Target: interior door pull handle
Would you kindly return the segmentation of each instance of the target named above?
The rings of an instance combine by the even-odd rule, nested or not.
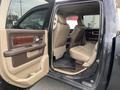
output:
[[[4,56],[6,57],[10,57],[15,55],[28,52],[41,49],[45,47],[47,45],[44,43],[41,44],[33,45],[29,47],[21,47],[13,49],[12,49],[9,51],[4,52]]]
[[[24,47],[32,47],[32,45],[27,45]]]

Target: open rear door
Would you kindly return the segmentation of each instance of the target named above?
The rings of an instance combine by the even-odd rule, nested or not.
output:
[[[26,88],[31,86],[41,79],[43,77],[49,72],[49,65],[48,46],[48,30],[45,30],[45,28],[48,28],[49,21],[52,10],[53,2],[50,3],[52,5],[48,5],[50,4],[44,0],[12,0],[11,3],[10,8],[8,9],[10,1],[8,0],[2,0],[1,6],[0,9],[0,13],[3,13],[2,15],[0,14],[0,21],[4,21],[1,23],[0,24],[0,74],[3,79],[10,84],[23,88]],[[20,15],[16,14],[13,14],[18,11],[19,11],[18,6],[19,4],[20,6]],[[39,3],[48,3],[45,5],[39,5]],[[16,21],[18,23],[16,24],[13,29],[13,26]],[[24,15],[26,9],[27,12],[29,12]],[[31,6],[34,5],[31,10],[30,5]],[[27,11],[28,7],[29,8],[30,11]],[[21,18],[19,21],[18,18],[21,17]],[[27,7],[27,8],[24,9],[24,7]],[[36,2],[39,1],[38,3]],[[6,29],[5,27],[6,24]],[[11,11],[10,9],[11,7]]]

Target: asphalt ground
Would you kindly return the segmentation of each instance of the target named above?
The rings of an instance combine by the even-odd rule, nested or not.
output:
[[[34,85],[30,90],[79,90],[79,89],[65,83],[57,80],[49,77],[46,77],[44,78]]]

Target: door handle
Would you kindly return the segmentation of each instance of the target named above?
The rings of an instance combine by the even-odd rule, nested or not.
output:
[[[32,43],[31,45],[25,45],[25,47],[30,48],[28,47],[32,47]]]
[[[35,50],[44,48],[46,45],[45,43],[41,43],[43,44],[38,44],[30,46],[25,47],[21,47],[13,49],[12,49],[9,51],[4,52],[4,56],[6,57],[10,57],[18,54],[24,53]]]

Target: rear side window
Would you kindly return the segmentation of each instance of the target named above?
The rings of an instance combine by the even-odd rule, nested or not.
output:
[[[99,29],[100,27],[100,15],[88,15],[84,16],[84,24],[87,28],[94,29]]]
[[[9,8],[7,19],[6,24],[6,28],[13,28],[13,27],[18,20],[23,17],[23,15],[31,9],[38,6],[46,4],[47,4],[49,3],[45,0],[12,0]],[[24,21],[20,23],[20,28],[25,28],[25,29],[29,28],[33,27],[31,26],[32,24],[35,29],[34,24],[35,24],[37,25],[38,23],[38,27],[36,29],[40,27],[42,26],[40,25],[43,25],[45,17],[45,15],[47,15],[46,9],[44,12],[44,10],[40,10],[39,12],[30,13],[32,14],[27,16],[29,17],[27,17],[23,20]],[[26,27],[27,25],[27,28]]]

